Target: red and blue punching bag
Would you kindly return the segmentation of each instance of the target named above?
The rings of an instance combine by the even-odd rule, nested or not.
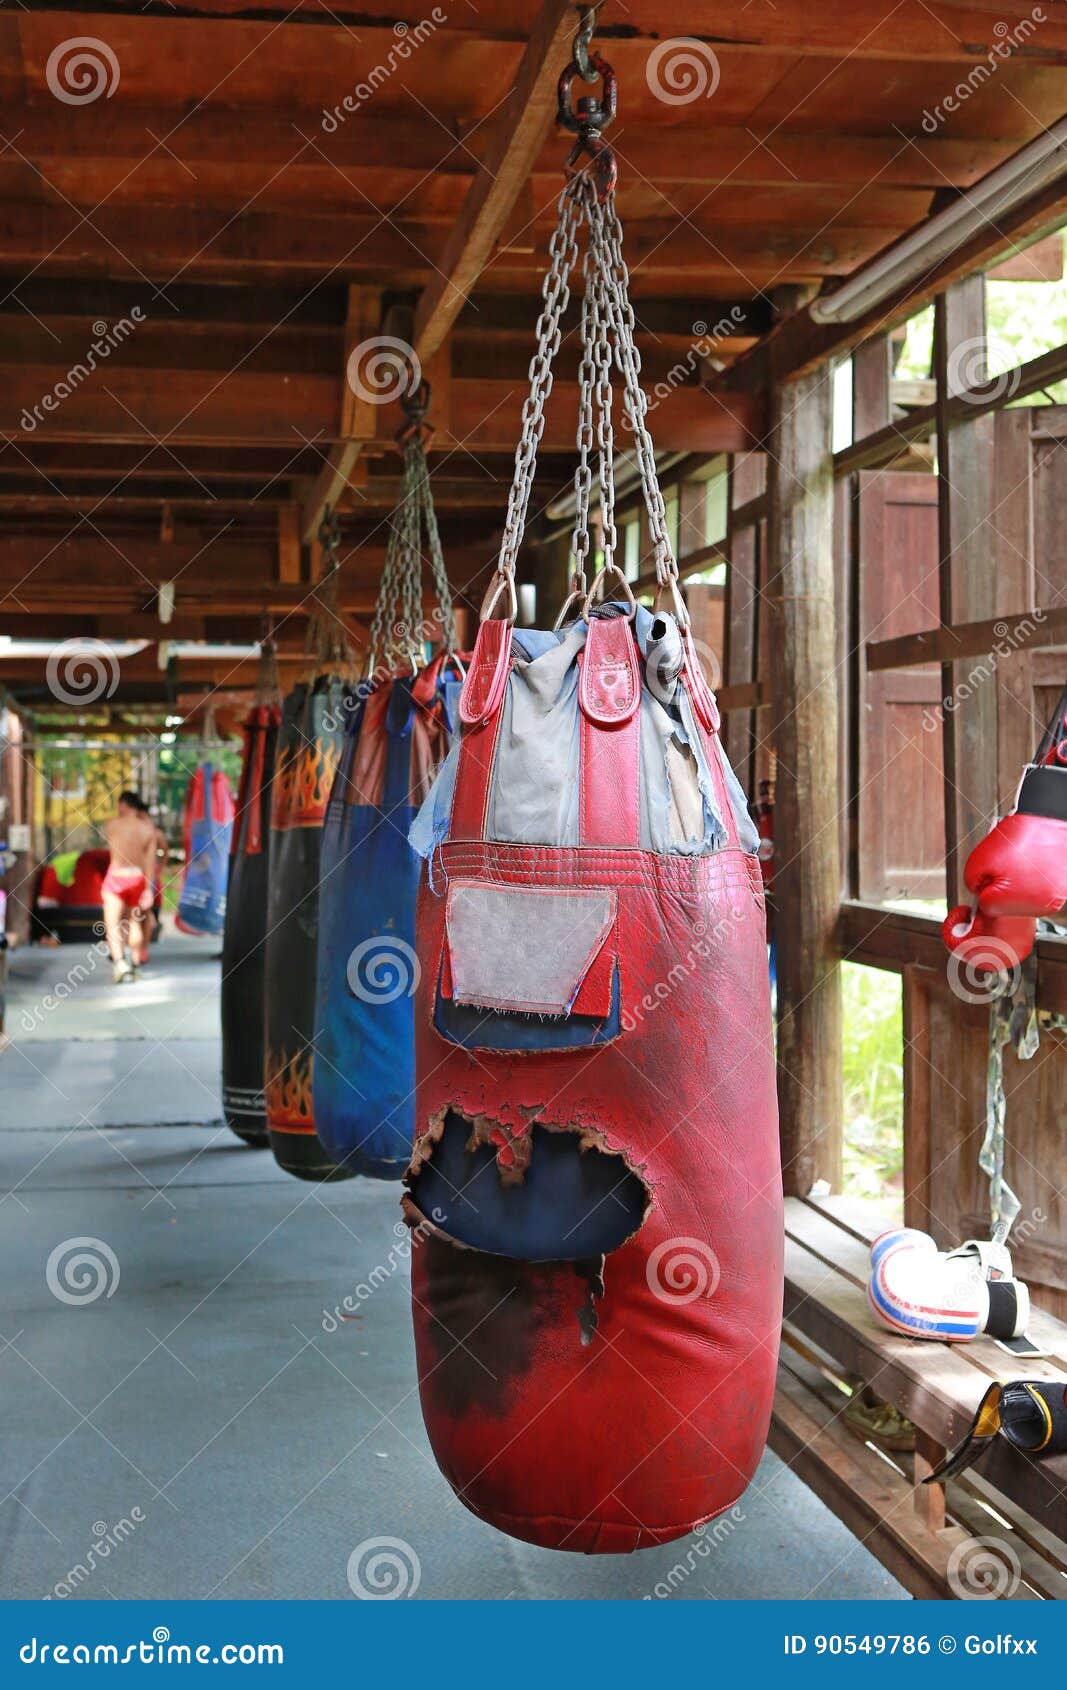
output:
[[[221,934],[225,921],[228,871],[234,812],[234,801],[227,776],[211,759],[205,757],[194,772],[187,786],[184,816],[185,868],[175,921],[178,930],[195,935]]]
[[[698,666],[667,533],[620,285],[619,229],[610,192],[583,171],[565,189],[546,293],[545,343],[551,347],[567,292],[560,268],[582,217],[591,243],[581,330],[587,346],[614,339],[638,446],[661,589],[654,615],[636,606],[613,561],[611,402],[597,395],[605,566],[572,626],[547,632],[513,628],[514,569],[531,479],[522,447],[500,560],[461,699],[461,735],[411,833],[426,859],[417,916],[416,1137],[404,1208],[416,1242],[412,1257],[413,1317],[423,1413],[435,1457],[457,1495],[477,1515],[512,1535],[546,1547],[598,1553],[635,1550],[681,1536],[737,1503],[763,1451],[773,1398],[782,1305],[782,1199],[763,893],[756,833],[721,747],[717,709]],[[547,389],[536,363],[528,433],[534,436]]]

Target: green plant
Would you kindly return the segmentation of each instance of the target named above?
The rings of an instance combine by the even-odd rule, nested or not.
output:
[[[848,963],[843,965],[844,1029],[844,1192],[866,1198],[901,1197],[903,1170],[903,1070],[902,983],[898,974]]]

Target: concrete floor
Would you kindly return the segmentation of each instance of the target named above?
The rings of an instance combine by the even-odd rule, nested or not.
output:
[[[627,1558],[588,1558],[536,1549],[510,1540],[470,1516],[454,1498],[430,1455],[419,1412],[403,1261],[363,1301],[360,1316],[338,1323],[326,1318],[376,1264],[396,1262],[397,1191],[373,1181],[320,1189],[287,1180],[266,1152],[243,1148],[218,1119],[217,944],[168,935],[140,983],[116,990],[86,946],[11,955],[7,1027],[12,1043],[0,1060],[0,1395],[0,1596],[350,1598],[349,1559],[367,1539],[400,1539],[398,1574],[419,1598],[900,1598],[907,1594],[793,1474],[768,1452],[728,1534],[715,1544],[696,1538]],[[72,1240],[87,1240],[109,1292],[75,1301],[85,1284],[70,1259]]]

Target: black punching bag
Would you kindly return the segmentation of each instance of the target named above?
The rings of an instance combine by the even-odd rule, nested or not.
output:
[[[225,925],[223,937],[221,997],[223,1110],[228,1126],[249,1145],[263,1147],[269,1143],[264,1092],[264,1009],[271,790],[277,747],[280,710],[276,704],[258,703],[245,721],[243,758],[230,855]]]
[[[352,1177],[352,1170],[337,1166],[315,1135],[312,1098],[313,1041],[315,1037],[320,864],[325,813],[344,744],[346,725],[356,702],[350,676],[351,655],[338,611],[338,526],[328,511],[320,533],[324,564],[308,635],[309,675],[284,699],[272,793],[266,957],[265,1028],[265,1092],[269,1143],[279,1166],[296,1177],[317,1181]]]

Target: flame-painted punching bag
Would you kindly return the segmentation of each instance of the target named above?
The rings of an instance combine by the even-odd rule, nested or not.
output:
[[[276,756],[280,711],[275,704],[257,703],[245,721],[242,766],[230,858],[225,927],[223,936],[221,994],[223,1109],[228,1126],[245,1142],[261,1147],[268,1144],[264,1088],[264,1008],[271,787]]]
[[[234,814],[234,802],[228,779],[210,758],[205,757],[194,772],[187,787],[184,816],[185,867],[175,920],[177,929],[192,935],[215,935],[223,931],[225,921],[228,869]]]
[[[414,1124],[414,1064],[415,912],[420,862],[407,840],[408,827],[448,749],[463,671],[455,657],[454,615],[427,472],[429,386],[423,381],[400,401],[406,420],[398,435],[404,463],[403,494],[390,525],[390,543],[371,630],[367,678],[360,684],[361,704],[351,723],[324,825],[318,959],[318,1017],[313,1080],[314,1115],[319,1138],[336,1162],[371,1177],[400,1179],[410,1159]],[[422,542],[424,537],[437,607],[431,619],[423,617]],[[440,636],[443,650],[422,668],[423,639]],[[401,647],[390,650],[400,630]]]
[[[582,320],[583,348],[615,345],[638,449],[660,589],[654,616],[638,608],[614,564],[611,399],[597,392],[604,569],[586,594],[581,566],[590,544],[580,484],[575,543],[580,619],[561,631],[514,630],[514,569],[532,477],[528,460],[550,382],[538,358],[499,564],[460,703],[461,735],[411,833],[426,860],[417,915],[416,1138],[404,1209],[417,1241],[412,1254],[413,1319],[423,1415],[437,1461],[460,1499],[485,1521],[543,1547],[599,1553],[628,1551],[676,1539],[737,1503],[760,1460],[770,1419],[781,1317],[783,1229],[775,1079],[758,839],[719,742],[717,709],[697,663],[657,484],[625,299],[618,224],[599,149],[596,172],[574,175],[561,199],[561,225],[545,287],[544,348],[556,344],[578,221],[587,223],[591,250]],[[583,407],[595,402],[583,375]]]
[[[293,689],[283,702],[272,796],[266,955],[265,1032],[265,1086],[267,1125],[273,1154],[281,1167],[297,1177],[317,1181],[350,1177],[327,1153],[316,1135],[312,1099],[313,1042],[316,1030],[316,970],[323,824],[334,777],[340,762],[346,724],[356,700],[337,653],[333,663]],[[326,645],[337,637],[325,610],[308,639],[324,658]],[[334,582],[337,568],[327,560],[327,581]],[[320,588],[320,600],[334,596]]]

